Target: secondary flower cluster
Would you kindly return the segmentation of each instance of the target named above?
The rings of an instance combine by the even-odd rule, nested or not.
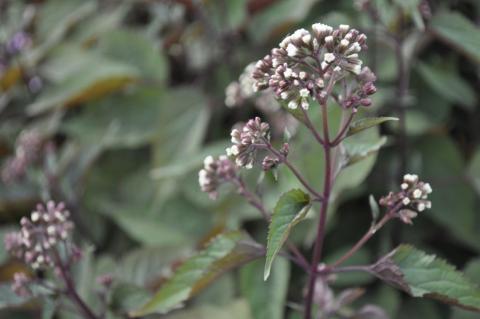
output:
[[[412,219],[416,217],[418,213],[431,208],[431,203],[428,199],[428,196],[432,191],[430,184],[419,180],[418,176],[414,174],[406,174],[403,179],[403,183],[401,185],[401,191],[395,193],[391,192],[386,196],[380,199],[380,204],[389,208],[390,209],[398,209],[398,217],[405,223],[410,224],[412,223]]]
[[[73,224],[69,219],[70,213],[65,208],[63,203],[56,204],[52,201],[49,201],[46,206],[38,204],[36,210],[32,212],[30,218],[24,217],[20,220],[21,227],[20,231],[7,234],[4,239],[6,250],[13,256],[22,260],[34,269],[43,269],[53,267],[59,255],[58,249],[59,244],[67,242],[71,234],[73,228]]]
[[[317,23],[312,25],[312,32],[301,28],[282,40],[278,48],[274,48],[271,53],[256,63],[252,76],[255,80],[254,90],[272,89],[276,96],[286,102],[289,108],[295,109],[299,106],[307,110],[309,106],[309,99],[323,99],[328,94],[324,91],[327,82],[334,75],[336,80],[351,73],[358,75],[361,71],[362,62],[357,55],[366,45],[366,35],[346,25],[341,25],[336,29],[324,24]]]
[[[265,142],[270,140],[269,132],[270,128],[268,123],[262,122],[260,118],[258,117],[250,120],[240,129],[233,129],[231,132],[231,141],[233,145],[226,149],[227,156],[233,157],[237,166],[244,167],[248,169],[252,168],[255,161],[256,149],[257,151],[259,145],[265,145]]]
[[[42,140],[39,134],[34,131],[25,131],[21,133],[16,142],[14,156],[8,159],[2,168],[1,177],[3,182],[7,183],[23,176],[26,172],[27,167],[38,159],[42,144]]]
[[[211,198],[214,199],[218,196],[218,188],[222,183],[226,182],[231,181],[235,178],[237,173],[237,169],[234,163],[233,163],[227,156],[223,155],[216,159],[211,156],[207,156],[204,161],[204,168],[199,171],[199,183],[202,191],[208,193]]]

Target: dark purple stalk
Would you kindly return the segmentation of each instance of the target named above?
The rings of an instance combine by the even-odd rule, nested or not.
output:
[[[79,295],[76,290],[75,285],[59,254],[56,252],[55,256],[56,262],[56,266],[58,267],[60,275],[63,280],[65,284],[66,290],[67,295],[83,314],[86,319],[99,319]]]

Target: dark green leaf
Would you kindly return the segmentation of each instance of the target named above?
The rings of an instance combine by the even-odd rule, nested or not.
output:
[[[431,22],[431,28],[435,33],[438,36],[448,44],[452,45],[462,52],[473,59],[478,63],[480,62],[480,33],[478,27],[466,18],[461,13],[455,12],[447,12],[443,11],[434,16]]]
[[[275,206],[269,227],[266,259],[264,273],[264,278],[266,281],[270,274],[270,271],[273,261],[287,239],[292,228],[303,219],[308,211],[306,208],[310,201],[309,195],[298,189],[293,189],[282,195]]]

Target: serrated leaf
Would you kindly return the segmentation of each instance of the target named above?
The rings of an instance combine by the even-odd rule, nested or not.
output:
[[[273,261],[287,239],[292,228],[305,217],[308,210],[306,206],[310,203],[310,199],[309,195],[298,189],[293,189],[283,194],[278,201],[274,209],[269,228],[266,258],[264,273],[264,280],[268,279]]]
[[[187,300],[195,295],[206,286],[223,273],[235,267],[246,263],[259,257],[263,254],[263,250],[243,233],[239,232],[230,232],[218,236],[203,250],[189,259],[179,267],[175,273],[157,292],[148,302],[138,309],[132,312],[132,316],[136,317],[154,313],[165,313],[177,307]]]
[[[350,136],[360,132],[367,129],[388,121],[398,121],[398,118],[392,117],[371,117],[369,118],[364,118],[353,122],[350,126],[347,133],[347,136]]]
[[[380,210],[377,202],[373,195],[370,195],[369,198],[369,203],[371,211],[372,217],[372,222],[376,222],[380,213]]]
[[[414,297],[426,297],[431,298],[466,309],[480,312],[480,288],[475,284],[470,281],[460,272],[445,261],[433,255],[429,255],[409,245],[401,245],[389,254],[378,261],[372,268],[373,273],[381,279],[392,285],[405,291]]]
[[[452,45],[473,59],[478,63],[480,62],[480,33],[478,27],[475,25],[461,14],[457,12],[447,12],[440,12],[434,16],[430,24],[431,30],[448,44]]]

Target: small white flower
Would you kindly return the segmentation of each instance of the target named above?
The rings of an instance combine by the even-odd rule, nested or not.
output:
[[[35,213],[34,211],[31,215],[31,218],[32,222],[36,222],[40,219],[40,215],[39,213],[35,211]]]
[[[418,204],[417,208],[419,212],[420,212],[424,211],[426,207],[424,203],[422,203],[422,202]]]
[[[288,78],[292,77],[293,71],[291,68],[287,68],[284,72],[284,76],[286,79],[290,79]]]
[[[205,157],[204,162],[204,166],[207,167],[213,164],[214,163],[214,159],[213,156],[209,155],[210,156]]]
[[[325,38],[325,42],[328,44],[333,44],[334,39],[333,36],[328,36]]]
[[[404,190],[408,189],[409,185],[406,183],[402,183],[401,185],[401,189]]]
[[[309,96],[310,94],[309,90],[305,88],[301,89],[299,92],[300,96],[305,98]]]
[[[291,40],[290,36],[285,37],[280,43],[279,46],[284,49],[286,49],[288,44],[289,44]]]
[[[408,197],[405,197],[402,201],[403,204],[405,205],[409,205],[411,201]]]
[[[55,234],[56,230],[55,226],[51,225],[47,227],[47,232],[50,236],[51,235]]]
[[[347,32],[349,30],[350,26],[345,24],[343,24],[339,25],[339,27],[340,31],[345,32]]]
[[[306,99],[302,99],[301,103],[301,107],[305,110],[308,110],[309,108],[309,104],[307,100]]]
[[[307,76],[306,72],[302,71],[300,72],[299,73],[299,78],[303,80],[305,80]]]
[[[246,169],[252,169],[253,168],[253,164],[250,162],[251,163],[247,163],[245,166]]]
[[[273,58],[272,61],[272,66],[275,68],[280,65],[280,61],[276,58]]]
[[[344,39],[343,39],[340,41],[340,45],[344,47],[346,47],[350,44],[348,40]]]
[[[419,199],[422,195],[422,191],[419,189],[415,189],[413,192],[413,197],[417,199]]]
[[[423,186],[423,190],[428,194],[432,193],[432,189],[430,184],[429,183],[425,183]]]
[[[432,206],[431,201],[426,201],[425,204],[426,208],[431,209]]]
[[[287,55],[291,57],[295,57],[297,55],[298,51],[298,49],[294,44],[290,43],[289,43],[286,49],[287,53]]]
[[[297,109],[298,105],[298,104],[295,100],[291,100],[288,104],[288,108],[293,109]]]
[[[322,71],[323,70],[324,70],[330,65],[326,62],[324,60],[321,64]]]
[[[330,63],[334,61],[335,59],[335,55],[332,53],[325,53],[324,57],[324,61],[327,61],[325,62]]]
[[[333,31],[333,29],[332,27],[325,24],[320,23],[316,23],[312,25],[312,29],[316,32],[320,34],[325,33],[329,33]]]
[[[361,65],[355,65],[352,70],[352,74],[353,73],[357,75],[360,74],[361,70]]]
[[[408,174],[404,175],[404,180],[405,182],[414,183],[418,181],[418,175],[412,174]]]
[[[286,100],[287,99],[289,95],[288,92],[282,92],[280,95],[281,99]]]
[[[40,264],[44,262],[44,260],[45,260],[43,255],[39,255],[36,260],[38,264],[39,263]]]
[[[309,44],[310,44],[312,38],[310,34],[307,34],[303,36],[302,39],[303,42],[308,45]]]

